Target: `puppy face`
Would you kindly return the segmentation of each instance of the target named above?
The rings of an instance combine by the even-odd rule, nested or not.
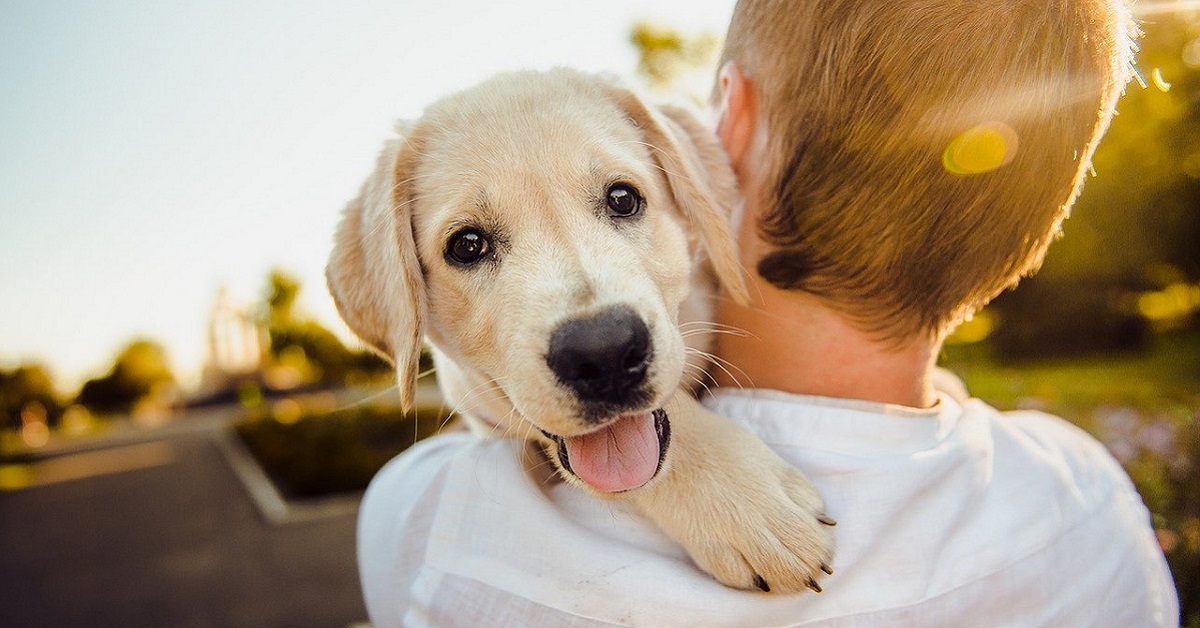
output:
[[[733,195],[732,177],[709,136],[697,149],[698,124],[687,129],[611,83],[569,71],[505,75],[435,104],[382,155],[378,171],[346,213],[329,267],[330,288],[344,316],[357,333],[397,361],[402,395],[411,398],[417,339],[423,332],[441,357],[450,359],[466,409],[476,397],[489,403],[488,418],[506,432],[525,434],[531,425],[560,446],[564,468],[568,448],[580,459],[599,456],[583,436],[607,429],[609,438],[662,455],[665,418],[656,408],[680,385],[686,353],[677,322],[700,251],[706,250],[718,275],[736,290],[742,285],[723,210]]]
[[[683,346],[675,321],[691,269],[688,243],[666,181],[638,131],[610,101],[589,93],[557,94],[552,110],[524,116],[520,114],[543,105],[538,92],[522,85],[486,84],[427,113],[423,155],[414,172],[412,222],[417,251],[424,273],[428,302],[427,337],[460,366],[497,383],[520,415],[544,431],[566,437],[589,431],[623,413],[649,410],[677,387],[683,367]],[[562,376],[570,368],[586,369],[589,356],[576,357],[585,364],[554,365],[573,359],[551,341],[563,338],[568,325],[584,326],[583,335],[621,333],[621,327],[644,325],[644,337],[616,343],[617,364],[604,364],[604,356],[593,360],[596,371],[645,368],[641,377],[593,373],[598,390],[589,395],[585,377]],[[604,346],[602,337],[574,342]]]

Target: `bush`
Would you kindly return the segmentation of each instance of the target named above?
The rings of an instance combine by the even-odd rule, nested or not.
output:
[[[384,464],[416,442],[436,432],[448,419],[447,413],[441,408],[423,408],[414,413],[404,414],[394,407],[378,406],[359,406],[328,412],[303,412],[293,401],[274,404],[272,410],[245,416],[236,426],[237,433],[286,498],[301,499],[342,492],[361,491]]]
[[[1151,336],[1149,323],[1133,309],[1126,305],[1125,295],[1132,293],[1132,289],[1115,282],[1093,279],[1059,280],[1040,276],[1022,282],[1018,289],[1002,294],[989,307],[999,314],[1000,323],[989,339],[999,359],[1009,362],[1074,356],[1142,351],[1147,348]]]

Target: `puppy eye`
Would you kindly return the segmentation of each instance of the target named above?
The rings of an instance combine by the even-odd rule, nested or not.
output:
[[[644,200],[641,196],[632,186],[622,183],[617,183],[608,188],[606,195],[606,201],[609,217],[620,218],[627,218],[638,214],[643,208]]]
[[[481,232],[474,228],[466,228],[455,233],[449,240],[446,251],[446,257],[453,262],[463,265],[472,265],[487,257],[492,251],[491,241]]]

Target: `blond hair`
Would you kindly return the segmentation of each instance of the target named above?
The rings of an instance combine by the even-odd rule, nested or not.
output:
[[[775,286],[812,293],[844,312],[862,328],[892,339],[943,332],[1038,266],[1079,191],[1095,148],[1113,114],[1117,99],[1131,75],[1134,27],[1127,8],[1118,0],[739,0],[729,29],[724,58],[735,62],[759,92],[759,122],[766,125],[768,206],[758,227],[771,250],[759,261],[757,271]]]

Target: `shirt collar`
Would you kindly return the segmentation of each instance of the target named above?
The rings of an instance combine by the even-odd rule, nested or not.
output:
[[[795,394],[766,389],[718,388],[705,401],[705,405],[715,412],[737,421],[769,445],[817,448],[852,455],[909,454],[935,448],[954,431],[964,408],[949,395],[942,393],[933,407],[925,409],[869,401]]]

